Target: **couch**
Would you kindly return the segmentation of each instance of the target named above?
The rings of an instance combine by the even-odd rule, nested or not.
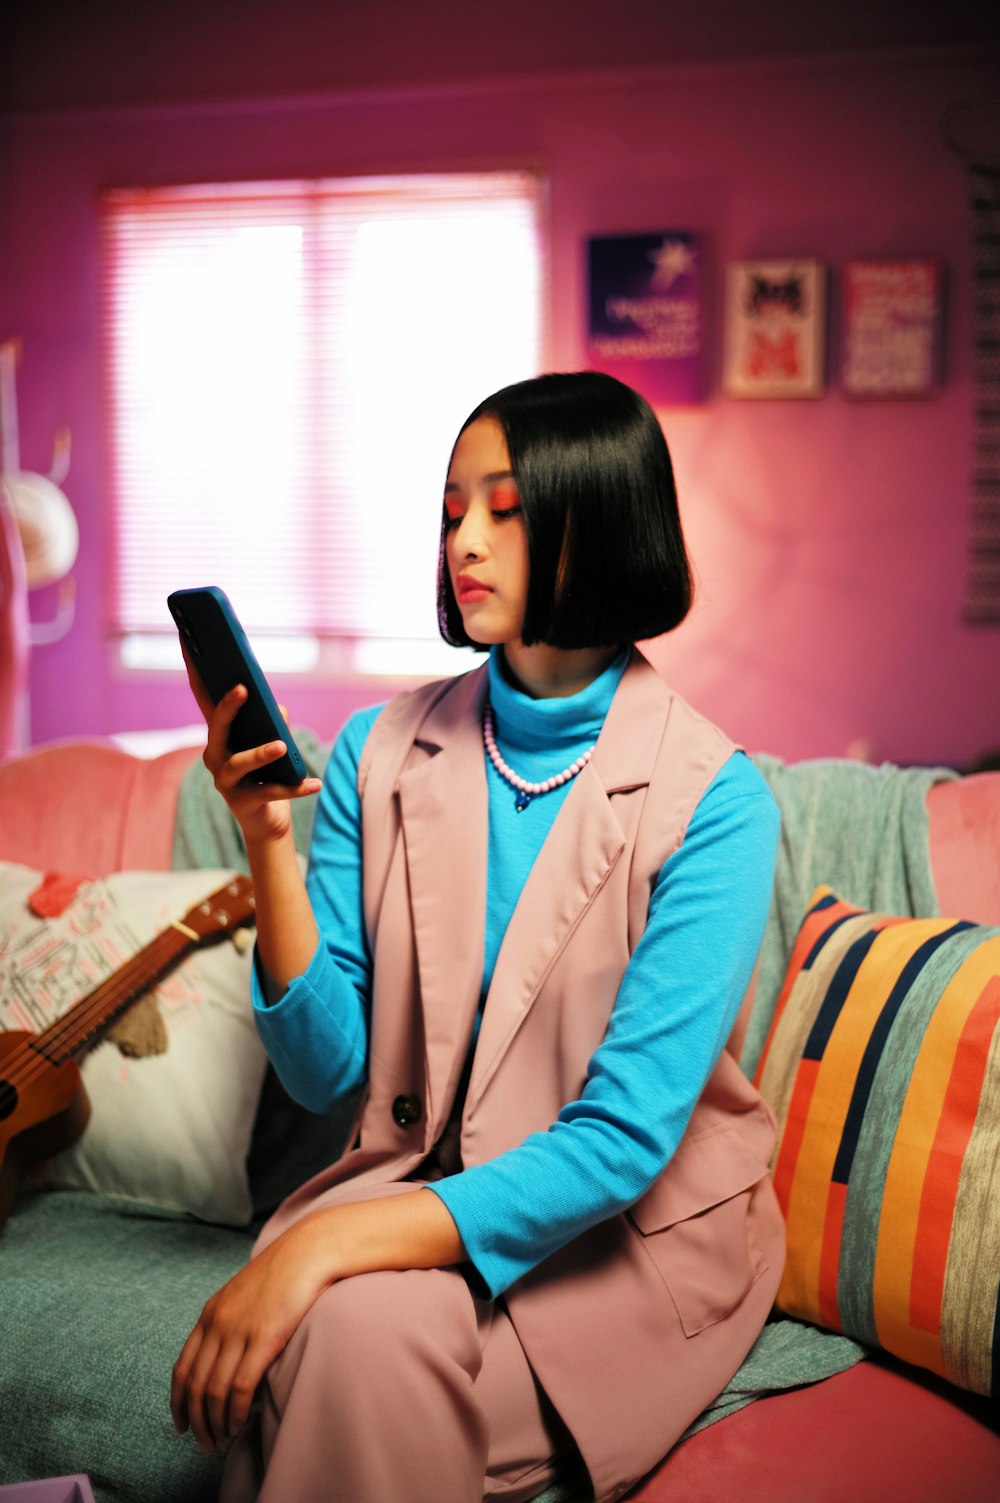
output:
[[[230,1018],[213,1049],[215,1076],[196,1083],[183,1115],[196,1119],[240,1077],[245,1161],[223,1167],[246,1175],[227,1210],[183,1197],[112,1178],[90,1164],[63,1174],[60,1154],[26,1179],[0,1237],[0,1283],[4,1305],[0,1343],[0,1486],[48,1476],[87,1473],[98,1503],[208,1503],[216,1494],[220,1465],[170,1429],[168,1392],[170,1365],[206,1297],[246,1259],[258,1217],[343,1143],[345,1120],[310,1118],[289,1102],[264,1064]],[[786,1324],[811,1336],[826,1356],[778,1380],[749,1366],[717,1411],[704,1416],[632,1495],[636,1502],[824,1503],[828,1500],[986,1503],[1000,1495],[1000,1443],[996,1399],[875,1344],[856,1343],[794,1313]],[[795,1002],[780,974],[795,959],[795,927],[818,879],[841,889],[834,897],[864,908],[890,890],[901,917],[941,911],[976,925],[1000,925],[1000,772],[967,777],[838,763],[792,768],[761,758],[783,811],[784,891],[775,895],[771,954],[764,954],[730,1046],[755,1069],[772,1048],[773,1019],[757,1017],[762,987],[770,984],[774,1017]],[[202,772],[196,750],[186,746],[147,760],[108,742],[86,741],[40,748],[0,765],[0,874],[25,893],[45,874],[108,879],[107,900],[122,914],[150,877],[162,919],[164,875],[197,885],[198,874],[178,873],[179,854],[200,844],[178,840],[178,809],[198,809]],[[129,1123],[163,1133],[143,1070],[156,1064],[127,1033],[120,1045],[103,1042],[90,1058],[108,1061],[96,1089],[112,1095],[123,1074],[140,1085]],[[928,858],[927,887],[907,869],[906,839]],[[42,924],[64,899],[58,885],[40,883]],[[167,989],[167,1010],[198,1012]],[[198,1141],[184,1152],[207,1162],[210,1150]],[[1000,1006],[995,978],[986,1009]],[[4,978],[5,935],[0,934],[0,979]],[[128,1122],[117,1141],[133,1140]]]

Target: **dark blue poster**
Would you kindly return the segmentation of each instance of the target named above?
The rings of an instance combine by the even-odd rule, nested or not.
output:
[[[588,360],[591,367],[615,376],[639,390],[651,403],[688,404],[702,400],[702,362],[701,249],[699,236],[687,232],[665,231],[660,233],[590,237],[588,245],[589,285]]]

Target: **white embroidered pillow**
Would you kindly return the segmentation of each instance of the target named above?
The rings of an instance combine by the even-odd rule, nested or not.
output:
[[[42,1176],[49,1185],[92,1190],[190,1212],[204,1221],[244,1225],[252,1215],[246,1161],[266,1060],[252,1018],[250,999],[251,952],[223,939],[191,951],[153,992],[166,1029],[166,1051],[149,1057],[128,1058],[107,1038],[83,1057],[80,1065],[93,1113],[81,1139],[43,1166]],[[42,882],[41,874],[23,866],[0,862],[0,1029],[39,1031],[89,993],[161,931],[223,885],[232,874],[223,871],[123,872],[82,884],[62,912],[42,919],[29,909],[28,900]]]

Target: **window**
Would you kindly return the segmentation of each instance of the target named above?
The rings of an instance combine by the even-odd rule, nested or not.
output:
[[[478,174],[114,191],[103,202],[105,339],[114,551],[110,620],[128,665],[180,662],[164,598],[174,588],[214,582],[226,589],[259,648],[271,641],[270,667],[401,673],[438,671],[434,587],[442,483],[450,445],[464,416],[488,392],[541,369],[540,187],[527,174]]]

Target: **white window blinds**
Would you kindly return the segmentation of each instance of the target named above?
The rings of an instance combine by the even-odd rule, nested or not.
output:
[[[536,373],[541,363],[540,188],[528,174],[507,173],[113,191],[103,201],[105,339],[114,560],[110,613],[112,629],[123,635],[173,631],[164,602],[170,589],[214,582],[226,588],[251,633],[365,640],[435,638],[434,590],[442,487],[449,449],[461,420],[481,398],[501,385]]]

